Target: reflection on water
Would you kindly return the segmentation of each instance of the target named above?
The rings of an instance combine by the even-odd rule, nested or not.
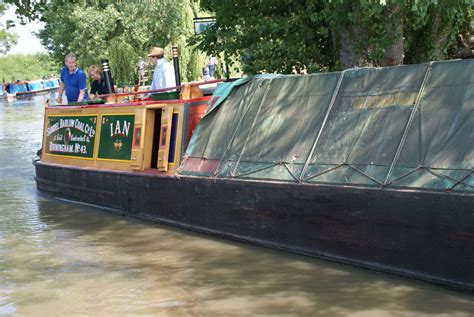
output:
[[[30,100],[0,104],[0,316],[77,315],[204,316],[451,316],[473,316],[474,297],[429,285],[305,257],[297,256],[208,237],[154,224],[121,217],[94,208],[56,200],[40,194],[36,191],[31,160],[41,145],[43,106],[46,96],[40,96]]]

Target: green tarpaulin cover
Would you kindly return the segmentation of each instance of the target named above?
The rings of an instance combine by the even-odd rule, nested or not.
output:
[[[309,183],[446,190],[474,192],[474,60],[457,60],[394,67],[350,69],[342,72],[301,75],[257,76],[243,80],[236,85],[224,86],[218,91],[219,103],[214,103],[194,133],[179,172],[184,175],[202,175],[221,178],[241,178]]]

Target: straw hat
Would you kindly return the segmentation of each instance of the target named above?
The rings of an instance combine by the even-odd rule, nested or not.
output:
[[[150,52],[147,56],[149,57],[154,56],[164,56],[164,49],[159,47],[152,47],[151,51]]]

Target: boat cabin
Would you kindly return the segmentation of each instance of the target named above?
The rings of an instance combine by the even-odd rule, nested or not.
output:
[[[175,93],[175,99],[169,99],[173,94],[162,94],[166,100],[160,100],[160,96],[152,98],[157,100],[133,100],[121,101],[117,98],[107,103],[97,104],[93,102],[71,106],[47,106],[45,110],[44,129],[42,153],[42,161],[57,164],[73,165],[80,167],[110,170],[160,172],[168,174],[174,174],[179,164],[194,129],[207,109],[209,97],[184,89],[182,94]]]

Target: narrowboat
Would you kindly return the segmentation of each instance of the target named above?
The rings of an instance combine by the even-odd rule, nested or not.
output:
[[[131,96],[121,101],[119,97],[104,104],[86,104],[74,106],[49,106],[45,108],[43,143],[41,158],[35,161],[37,189],[56,197],[99,206],[118,213],[212,235],[425,281],[467,292],[474,290],[474,60],[454,60],[381,68],[358,68],[338,72],[301,75],[261,75],[218,84],[212,96],[203,96],[197,86],[184,85],[179,95],[166,94],[164,100],[141,100]]]
[[[56,77],[51,79],[38,80],[32,81],[22,82],[18,81],[4,84],[0,87],[0,91],[3,95],[5,97],[11,100],[16,98],[27,97],[37,94],[48,92],[59,88],[59,81]]]

